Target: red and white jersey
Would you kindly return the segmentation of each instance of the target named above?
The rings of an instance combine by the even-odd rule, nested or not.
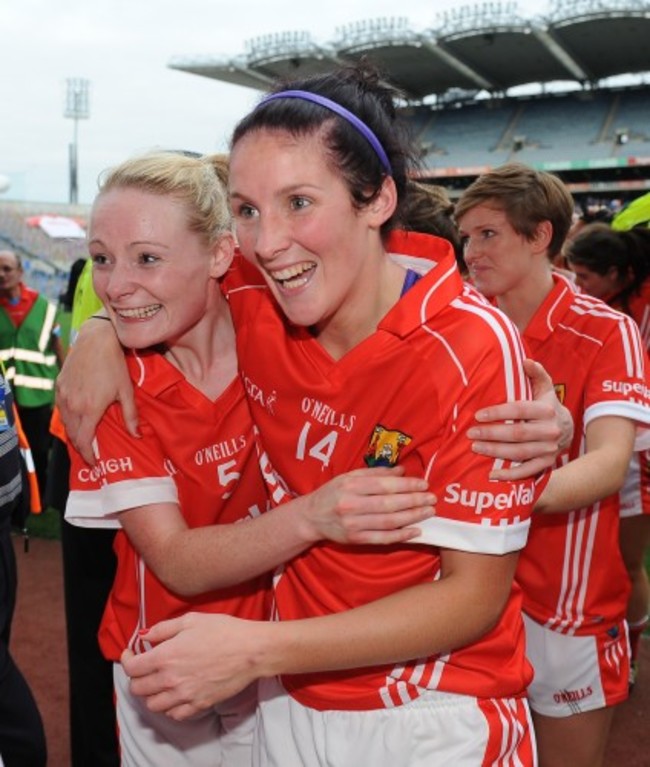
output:
[[[650,451],[645,450],[634,454],[625,483],[619,494],[621,518],[650,514]],[[645,348],[650,351],[650,278],[641,284],[639,291],[629,296],[625,304],[621,301],[619,296],[610,297],[607,302],[610,306],[631,316],[638,325]]]
[[[650,514],[650,451],[645,450],[634,454],[632,464],[624,486],[620,494],[621,518],[646,514]],[[650,352],[650,279],[646,279],[641,285],[639,291],[629,296],[625,307],[615,296],[608,303],[613,307],[630,315],[638,325],[645,348]]]
[[[522,349],[518,333],[507,318],[461,281],[449,243],[423,235],[399,233],[388,245],[392,253],[406,254],[408,266],[426,272],[380,322],[377,331],[337,361],[303,328],[288,325],[254,268],[242,263],[227,277],[226,288],[238,331],[238,355],[253,418],[262,438],[264,471],[276,504],[290,495],[308,493],[339,474],[366,466],[402,464],[408,475],[427,477],[438,499],[435,517],[421,524],[425,531],[418,544],[383,547],[318,544],[288,564],[276,582],[275,596],[278,619],[291,620],[340,612],[440,577],[440,548],[499,554],[519,550],[525,545],[537,486],[532,480],[510,483],[488,481],[494,461],[474,454],[466,434],[479,407],[529,397],[528,382],[522,370]],[[284,686],[299,702],[316,709],[370,709],[400,705],[431,689],[488,697],[522,695],[532,674],[524,654],[519,592],[516,586],[495,630],[473,644],[438,656],[367,669],[283,677]]]
[[[178,503],[189,527],[235,522],[264,512],[267,496],[256,455],[252,423],[240,379],[236,378],[214,403],[189,384],[179,370],[157,353],[129,353],[127,361],[135,389],[141,438],[133,438],[126,431],[118,404],[111,405],[98,427],[96,437],[97,466],[90,468],[72,448],[71,490],[65,516],[71,523],[89,526],[119,526],[119,511],[156,503]],[[127,646],[142,651],[137,631],[189,611],[221,612],[249,619],[261,620],[268,617],[267,578],[194,597],[180,597],[169,591],[148,569],[122,530],[117,532],[114,545],[118,560],[117,573],[100,628],[100,644],[106,657],[116,661]]]
[[[647,357],[636,325],[628,316],[616,311],[597,299],[571,291],[562,279],[556,277],[554,287],[526,328],[524,341],[532,357],[543,365],[551,376],[560,399],[573,415],[575,426],[574,440],[568,452],[558,458],[558,466],[583,454],[585,427],[595,418],[611,415],[628,418],[642,425],[650,423],[650,392],[646,383]],[[534,514],[529,541],[520,559],[516,576],[524,591],[524,611],[537,621],[556,631],[573,634],[588,634],[598,627],[612,625],[625,616],[629,580],[618,549],[618,494],[590,506],[564,514]],[[647,430],[641,425],[640,430],[647,436]]]
[[[619,512],[621,518],[650,514],[650,450],[641,450],[633,453],[629,471],[624,484],[619,493]],[[630,315],[637,324],[646,350],[650,351],[650,279],[641,285],[640,291],[629,297],[625,307],[618,296],[614,296],[605,300],[611,307]],[[577,292],[582,293],[577,287]]]

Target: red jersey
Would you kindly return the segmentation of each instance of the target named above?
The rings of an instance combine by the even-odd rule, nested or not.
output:
[[[639,513],[650,514],[650,451],[646,450],[633,455],[633,465],[625,485],[620,494],[621,516],[635,515]],[[640,285],[640,291],[629,296],[625,308],[616,296],[607,302],[613,307],[630,315],[638,325],[645,348],[650,352],[650,278]]]
[[[366,466],[403,464],[408,475],[425,476],[438,498],[435,517],[421,524],[425,532],[419,545],[349,546],[321,543],[286,565],[276,583],[275,596],[278,619],[291,620],[340,612],[440,577],[441,547],[484,553],[506,553],[524,547],[536,488],[532,480],[509,483],[487,480],[495,461],[473,453],[466,432],[480,406],[529,397],[518,333],[507,318],[461,281],[449,243],[426,235],[399,233],[389,244],[392,250],[409,256],[408,266],[426,272],[381,321],[376,331],[337,362],[306,329],[289,325],[253,268],[246,264],[228,276],[226,287],[238,331],[238,356],[255,423],[261,434],[265,474],[276,504],[291,494],[307,494],[338,474]],[[284,677],[283,685],[300,703],[316,709],[372,709],[403,704],[432,689],[489,697],[523,695],[532,673],[525,658],[519,591],[516,586],[497,626],[477,642],[450,652],[397,665]]]
[[[569,450],[558,458],[558,467],[584,453],[584,431],[590,421],[600,416],[615,415],[650,424],[649,392],[646,382],[646,354],[636,325],[628,316],[615,311],[599,300],[570,290],[562,279],[555,277],[553,288],[531,320],[523,336],[531,356],[542,364],[553,379],[559,398],[572,413],[576,434]],[[625,617],[629,580],[618,548],[618,498],[617,493],[589,507],[562,514],[535,514],[529,540],[519,562],[517,578],[524,591],[524,611],[534,619],[554,630],[569,634],[589,634],[597,628],[614,624]]]
[[[266,492],[256,457],[252,423],[240,379],[236,378],[214,403],[187,382],[182,373],[158,353],[130,353],[126,359],[134,382],[141,438],[133,438],[126,432],[118,404],[111,405],[98,427],[96,437],[97,465],[91,469],[72,448],[71,490],[65,516],[72,523],[90,526],[119,526],[119,511],[155,503],[178,503],[189,527],[231,523],[260,514],[266,507]],[[169,591],[147,568],[123,531],[117,533],[114,545],[118,560],[116,578],[106,607],[99,635],[104,656],[116,661],[127,646],[140,651],[137,630],[191,611],[220,612],[258,621],[266,618],[266,577],[196,597],[180,597]]]
[[[20,282],[20,294],[16,300],[0,296],[0,307],[6,312],[15,328],[19,327],[32,308],[40,293]]]

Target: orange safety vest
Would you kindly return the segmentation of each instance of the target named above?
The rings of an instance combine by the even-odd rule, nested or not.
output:
[[[63,442],[67,444],[67,437],[58,406],[54,405],[49,428],[50,433]]]
[[[40,493],[31,450],[25,434],[23,430],[15,403],[13,409],[14,412],[15,426],[19,444],[19,448],[26,465],[30,496],[30,510],[32,514],[41,514],[42,508]]]

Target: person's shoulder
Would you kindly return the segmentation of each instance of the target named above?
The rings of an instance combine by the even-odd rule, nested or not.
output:
[[[278,310],[264,279],[255,266],[245,260],[242,256],[238,255],[222,281],[221,286],[222,292],[228,302],[236,328],[240,330],[248,324],[258,322],[262,316],[272,318],[275,323],[278,318]]]
[[[23,283],[20,284],[21,290],[21,299],[24,300],[30,300],[30,299],[35,301],[40,300],[49,302],[47,298],[41,293],[35,289]]]
[[[155,396],[177,380],[183,378],[182,373],[166,359],[160,349],[151,348],[142,350],[128,349],[125,354],[125,360],[130,377],[134,385],[134,393],[137,400],[144,395]]]
[[[56,303],[51,300],[44,294],[30,288],[32,304],[34,307],[38,306],[43,307],[44,310],[49,309],[50,311],[54,311],[58,312],[58,308]],[[25,294],[27,298],[31,297]]]
[[[577,325],[583,325],[595,328],[601,327],[604,329],[609,328],[613,329],[621,325],[630,325],[633,321],[629,315],[599,299],[584,293],[574,293],[572,296],[571,311],[566,318]]]
[[[464,282],[462,291],[450,304],[447,310],[451,315],[456,317],[456,321],[463,324],[463,332],[470,328],[474,328],[478,332],[484,335],[494,336],[498,342],[503,333],[519,335],[514,324],[507,315],[470,284]]]
[[[432,374],[437,375],[439,371],[437,367],[441,354],[445,355],[467,384],[474,378],[476,371],[481,370],[484,374],[499,377],[501,373],[518,369],[523,359],[523,349],[520,334],[513,322],[499,309],[469,285],[464,285],[462,292],[436,315],[423,324],[417,338],[419,358],[437,361],[432,370]]]
[[[268,289],[264,279],[257,268],[245,259],[241,254],[237,253],[230,268],[224,276],[222,283],[222,290],[225,296],[229,298],[234,295],[251,291],[253,292],[257,291],[266,292]]]

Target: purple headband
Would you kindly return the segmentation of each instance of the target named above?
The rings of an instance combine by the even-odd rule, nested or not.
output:
[[[297,98],[315,103],[337,114],[348,122],[369,142],[379,159],[387,175],[392,176],[392,168],[387,155],[380,141],[368,125],[343,106],[327,98],[312,92],[300,90],[287,90],[268,95],[259,102],[258,107],[278,98]]]

